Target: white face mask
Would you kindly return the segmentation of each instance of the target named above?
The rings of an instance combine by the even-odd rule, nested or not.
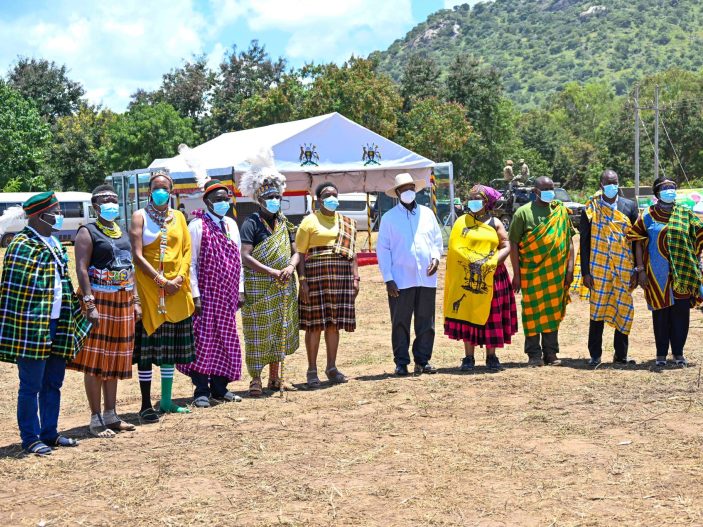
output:
[[[414,201],[416,196],[416,192],[413,190],[406,190],[400,194],[400,200],[405,204],[410,204]]]

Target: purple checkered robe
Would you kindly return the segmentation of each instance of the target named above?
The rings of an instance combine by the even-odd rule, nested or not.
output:
[[[220,227],[206,213],[198,212],[194,214],[202,220],[202,238],[198,263],[198,281],[202,310],[201,316],[195,316],[193,325],[195,340],[196,360],[188,364],[178,364],[177,369],[187,376],[193,371],[208,375],[224,376],[230,381],[240,380],[241,374],[242,357],[236,322],[236,315],[239,298],[239,289],[241,266],[241,258],[239,249],[233,241],[229,240]]]

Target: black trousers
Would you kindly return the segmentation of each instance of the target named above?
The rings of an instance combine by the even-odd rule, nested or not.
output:
[[[590,320],[588,342],[588,347],[591,358],[600,359],[602,355],[602,348],[603,334],[605,322]],[[615,360],[625,359],[628,355],[629,340],[628,336],[615,329],[614,334],[613,343]]]
[[[530,357],[540,358],[545,357],[549,354],[559,354],[558,331],[553,332],[545,333],[525,337],[524,352]]]
[[[191,378],[195,387],[194,392],[194,399],[202,396],[210,398],[221,399],[227,392],[228,378],[223,376],[211,376],[197,372],[191,372]]]
[[[684,347],[688,336],[690,317],[690,299],[676,299],[673,305],[666,308],[652,311],[652,314],[657,357],[667,357],[670,345],[672,354],[676,358],[684,355]]]
[[[414,314],[414,325],[415,339],[412,346],[413,359],[416,364],[425,365],[431,360],[435,333],[435,308],[436,288],[422,287],[413,287],[399,290],[399,296],[395,298],[389,296],[389,302],[392,326],[392,344],[395,364],[399,366],[407,366],[410,362],[409,350],[410,344],[410,331],[411,321]]]

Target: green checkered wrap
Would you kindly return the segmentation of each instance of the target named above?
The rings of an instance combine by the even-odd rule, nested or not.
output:
[[[62,278],[63,301],[55,340],[51,341],[49,328],[52,305],[56,263],[49,248],[29,229],[25,229],[14,237],[5,254],[0,289],[0,361],[16,362],[18,358],[37,359],[42,360],[54,355],[71,360],[82,347],[91,325],[82,315],[78,299],[68,276]]]
[[[667,234],[667,241],[670,257],[672,279],[675,293],[682,295],[690,295],[695,298],[700,297],[700,288],[703,283],[703,279],[699,265],[698,255],[700,248],[696,246],[697,234],[703,227],[703,222],[689,209],[681,206],[675,205],[669,220]]]
[[[245,268],[245,287],[246,301],[242,309],[242,316],[245,344],[245,353],[247,369],[251,377],[256,378],[260,377],[262,369],[268,364],[282,361],[284,357],[296,351],[299,346],[299,326],[296,281],[294,275],[285,285],[281,285],[270,276]],[[252,257],[264,265],[279,270],[283,269],[287,266],[292,254],[288,222],[278,222],[275,232],[252,250]]]

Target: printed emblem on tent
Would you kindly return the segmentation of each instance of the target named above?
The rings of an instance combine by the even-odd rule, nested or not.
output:
[[[300,154],[299,159],[301,162],[301,166],[318,166],[319,156],[316,150],[316,145],[304,143],[304,144],[300,146]]]
[[[369,144],[371,145],[367,144],[361,148],[363,148],[362,161],[365,161],[363,166],[374,165],[380,165],[380,161],[379,161],[382,157],[379,148],[375,143]]]

